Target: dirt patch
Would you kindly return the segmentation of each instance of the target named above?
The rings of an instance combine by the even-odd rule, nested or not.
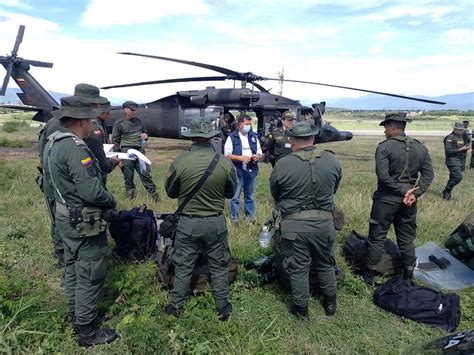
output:
[[[5,159],[9,160],[18,158],[18,156],[22,156],[27,155],[36,154],[37,150],[36,146],[31,146],[33,147],[25,148],[16,148],[4,147],[0,147],[0,156]]]

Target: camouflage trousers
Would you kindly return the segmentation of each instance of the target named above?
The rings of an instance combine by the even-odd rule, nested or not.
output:
[[[131,198],[135,197],[136,191],[136,187],[134,181],[134,172],[137,171],[140,179],[145,188],[151,195],[155,194],[157,189],[155,184],[152,179],[151,174],[151,170],[148,164],[145,172],[141,172],[138,160],[123,160],[124,167],[123,170],[124,179],[126,192],[128,197]]]
[[[290,276],[290,280],[292,292],[292,300],[294,304],[300,307],[307,307],[310,299],[309,274],[311,267],[315,270],[319,280],[322,293],[326,296],[331,297],[336,295],[336,280],[334,270],[334,264],[332,255],[333,245],[336,238],[336,232],[334,228],[334,223],[332,218],[315,219],[311,220],[294,220],[286,219],[282,221],[280,225],[281,233],[281,252],[283,259],[282,265],[285,270]]]
[[[463,180],[463,173],[462,173],[464,165],[464,162],[461,157],[460,159],[455,159],[457,160],[452,159],[446,162],[447,167],[449,171],[449,179],[448,181],[445,189],[449,192],[453,190],[453,188]]]
[[[190,289],[192,273],[198,257],[199,249],[203,252],[208,263],[211,276],[211,280],[216,307],[221,308],[227,305],[229,293],[228,266],[230,258],[230,254],[227,237],[227,227],[224,215],[209,217],[192,217],[180,216],[174,242],[174,251],[172,256],[172,260],[175,266],[175,277],[173,290],[171,292],[171,304],[178,308],[183,307],[191,291]]]
[[[416,220],[417,208],[416,204],[409,207],[405,205],[402,201],[395,201],[378,198],[373,200],[373,202],[370,218],[368,245],[369,244],[367,260],[367,268],[375,270],[378,263],[383,253],[385,240],[389,229],[393,222],[398,245],[402,256],[402,262],[405,268],[410,269],[414,267],[416,260],[414,243],[416,236]]]
[[[98,304],[102,295],[104,281],[106,276],[108,250],[106,233],[104,232],[95,236],[87,237],[81,237],[75,228],[70,225],[68,216],[63,213],[57,213],[56,216],[57,229],[64,243],[65,275],[64,285],[67,301],[67,307],[69,314],[76,316],[77,324],[82,325],[90,324],[97,317],[98,311]]]

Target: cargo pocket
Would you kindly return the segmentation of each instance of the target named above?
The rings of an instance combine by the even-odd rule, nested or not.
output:
[[[181,265],[186,262],[187,254],[183,248],[186,248],[183,244],[182,240],[187,238],[191,238],[192,233],[193,229],[190,223],[186,223],[186,217],[180,217],[177,226],[176,231],[176,235],[173,244],[173,248],[174,248],[172,256],[172,260],[175,265]]]
[[[104,257],[103,258],[95,260],[90,261],[90,280],[91,282],[95,282],[104,280],[106,274],[107,266],[107,259],[108,258]]]
[[[290,274],[292,265],[294,260],[293,240],[283,239],[282,238],[281,245],[282,267],[288,274]]]

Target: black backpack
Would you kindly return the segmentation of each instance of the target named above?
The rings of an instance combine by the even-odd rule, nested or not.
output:
[[[367,260],[368,250],[368,238],[360,235],[355,231],[353,229],[347,238],[342,248],[341,253],[344,257],[347,263],[356,274],[360,274],[364,271]],[[403,270],[403,268],[400,251],[398,247],[391,239],[387,238],[384,244],[384,250],[381,259],[377,265],[376,272],[386,276],[391,276],[401,274]]]
[[[395,276],[377,288],[374,293],[374,303],[383,309],[414,321],[430,325],[440,328],[446,331],[453,331],[458,327],[460,320],[460,300],[459,296],[453,293],[447,294],[442,293],[433,289],[416,285],[410,280],[404,280],[399,276]]]
[[[148,259],[155,251],[157,238],[157,227],[153,211],[146,208],[146,204],[128,211],[114,212],[109,219],[109,230],[111,235],[115,242],[116,246],[115,251],[117,255],[124,259],[131,261],[140,261]]]

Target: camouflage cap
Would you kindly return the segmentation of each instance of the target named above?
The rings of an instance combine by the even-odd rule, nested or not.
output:
[[[101,105],[111,105],[108,99],[104,97],[100,96],[100,89],[96,86],[84,83],[80,83],[75,86],[74,95],[79,97],[85,100],[89,100],[91,103]]]
[[[454,122],[453,129],[465,131],[469,130],[464,126],[464,124],[460,122],[456,122],[455,124]]]
[[[66,117],[76,119],[92,119],[98,117],[102,111],[96,108],[92,108],[89,100],[85,100],[81,97],[73,95],[75,96],[62,97],[60,101],[61,103],[60,109],[52,112],[54,118],[61,119]]]
[[[192,120],[188,130],[182,132],[182,136],[187,137],[192,137],[211,138],[215,136],[220,134],[221,132],[217,130],[213,130],[212,124],[210,119],[203,117],[192,118]]]
[[[296,137],[296,138],[300,137],[302,138],[314,136],[318,134],[319,132],[319,128],[307,122],[298,122],[290,129],[285,131],[286,134],[290,137]]]
[[[411,119],[407,117],[406,113],[402,112],[398,113],[387,114],[384,119],[379,125],[379,126],[383,126],[387,123],[391,121],[403,122],[408,123],[412,122],[412,120]]]
[[[282,113],[281,118],[284,119],[294,119],[294,114],[290,111],[286,111]]]
[[[132,101],[126,101],[122,104],[122,108],[128,108],[132,110],[133,111],[134,111],[138,108],[138,104],[136,102]]]

